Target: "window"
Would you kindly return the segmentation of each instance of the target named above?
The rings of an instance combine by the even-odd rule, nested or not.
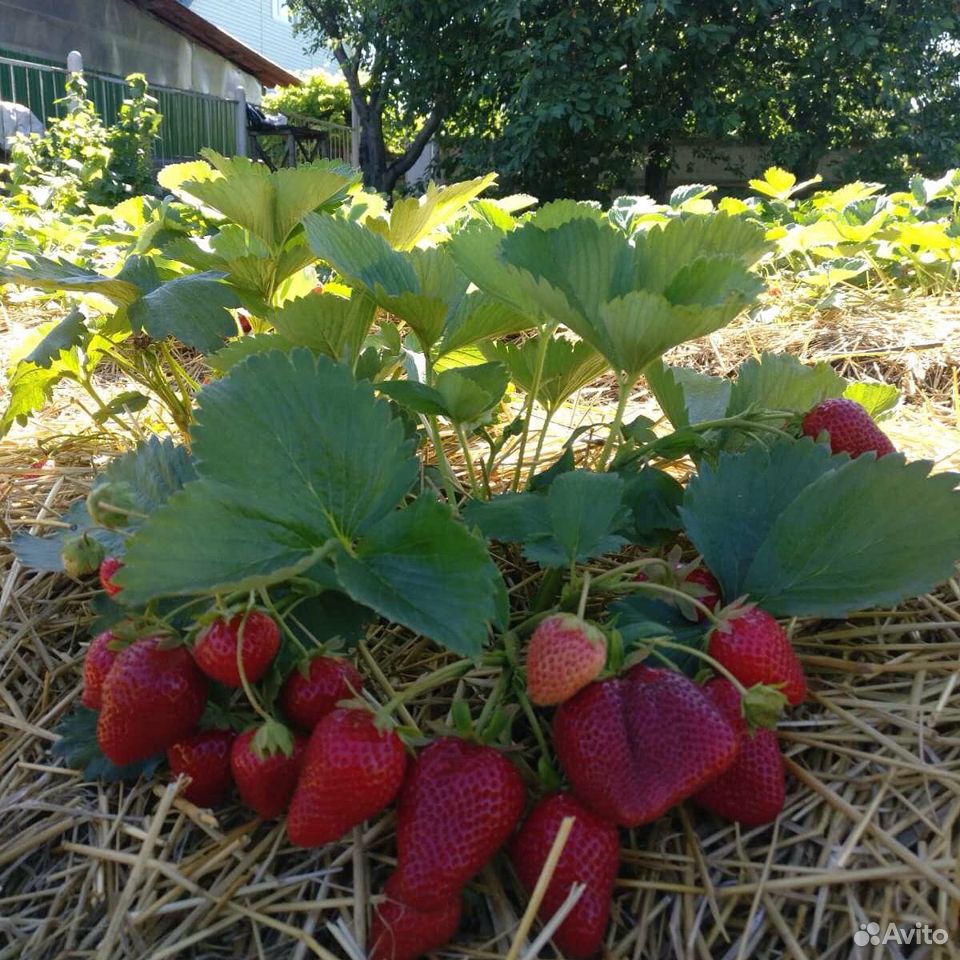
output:
[[[289,6],[285,0],[272,0],[272,14],[274,19],[282,22],[289,23],[291,19]]]

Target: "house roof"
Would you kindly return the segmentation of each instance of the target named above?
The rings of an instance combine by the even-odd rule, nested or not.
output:
[[[279,86],[299,85],[301,81],[297,77],[192,11],[177,0],[128,0],[137,7],[161,20],[180,33],[209,48],[234,63],[268,87]]]

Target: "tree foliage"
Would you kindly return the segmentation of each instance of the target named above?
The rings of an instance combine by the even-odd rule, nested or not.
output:
[[[744,142],[764,145],[770,160],[809,175],[830,149],[857,149],[858,174],[896,181],[908,170],[939,170],[956,163],[955,131],[960,108],[956,78],[960,72],[960,14],[953,0],[812,0],[806,3],[747,0],[734,4],[721,0],[511,0],[501,3],[410,3],[399,0],[294,0],[303,28],[319,43],[330,42],[359,110],[364,131],[366,180],[389,191],[433,134],[442,135],[449,172],[458,177],[496,168],[505,188],[526,190],[544,199],[566,196],[603,199],[635,178],[635,167],[644,165],[648,192],[662,198],[673,148],[680,139],[701,138],[722,144]],[[409,145],[391,155],[384,136],[384,119],[392,109],[408,131]]]

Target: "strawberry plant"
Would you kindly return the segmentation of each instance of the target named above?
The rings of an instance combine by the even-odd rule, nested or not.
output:
[[[782,710],[804,708],[808,683],[780,617],[840,617],[923,593],[951,575],[960,552],[958,479],[889,449],[875,421],[898,399],[887,387],[847,383],[827,365],[806,366],[790,356],[761,354],[724,378],[667,363],[670,348],[723,327],[756,300],[771,244],[752,213],[713,210],[708,188],[690,188],[662,209],[627,198],[608,211],[564,200],[515,217],[518,201],[479,200],[486,179],[439,189],[386,211],[331,168],[308,169],[294,178],[213,157],[166,178],[211,230],[107,273],[39,264],[81,290],[114,297],[123,317],[144,317],[157,344],[173,336],[208,351],[216,377],[192,395],[179,442],[151,438],[110,464],[53,537],[16,536],[12,548],[24,564],[102,579],[81,712],[67,719],[59,751],[94,777],[150,775],[164,756],[195,802],[215,802],[234,785],[244,805],[266,820],[284,816],[292,845],[330,844],[397,801],[397,862],[371,915],[370,955],[397,960],[442,945],[457,931],[464,889],[508,845],[521,888],[534,889],[548,858],[555,870],[542,892],[543,920],[585,885],[554,937],[571,956],[588,956],[601,945],[617,866],[618,829],[649,824],[688,799],[704,811],[757,827],[777,818],[784,803],[784,767],[775,731]],[[605,374],[617,391],[611,420],[573,434],[549,464],[533,408],[553,419],[577,389]],[[443,729],[413,731],[398,714],[406,701],[457,680],[479,664],[495,678],[478,717],[457,700]],[[365,636],[391,646],[398,634],[440,647],[436,668],[391,692]],[[627,417],[627,402],[641,381],[664,411],[661,421]],[[219,292],[244,306],[251,333],[243,335]],[[125,285],[150,274],[158,286],[135,296]]]

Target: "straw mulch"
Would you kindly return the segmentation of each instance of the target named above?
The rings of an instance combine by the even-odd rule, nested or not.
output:
[[[804,622],[791,625],[810,680],[811,700],[780,728],[791,776],[786,811],[774,827],[746,832],[687,808],[623,836],[623,853],[606,955],[617,958],[950,957],[952,946],[856,948],[852,936],[866,922],[945,928],[959,944],[960,690],[960,580],[955,578],[928,596],[838,622]],[[393,857],[392,812],[382,815],[341,843],[313,852],[288,847],[281,825],[259,822],[237,805],[212,814],[191,807],[164,781],[109,786],[85,782],[50,755],[53,727],[78,702],[90,585],[24,570],[4,552],[0,593],[0,960],[55,958],[359,958],[370,911]],[[724,374],[754,350],[789,347],[805,357],[829,355],[847,373],[886,378],[904,388],[908,400],[887,428],[908,455],[934,457],[940,470],[960,466],[955,389],[960,303],[917,301],[897,309],[864,305],[828,318],[801,317],[782,325],[746,320],[728,334],[677,351],[684,361]],[[113,438],[101,435],[73,439],[81,425],[61,396],[43,422],[0,443],[1,531],[49,528],[70,501],[86,492],[97,464],[116,449]],[[458,944],[439,954],[478,959],[556,957],[552,947],[536,942],[540,925],[522,922],[527,903],[500,858],[471,885]],[[436,647],[394,629],[380,628],[360,648],[359,661],[373,697],[381,702],[444,661]],[[480,705],[497,681],[497,668],[480,668],[412,702],[402,718],[427,734],[446,719],[457,694]],[[536,753],[534,743],[521,739],[511,752],[527,773]],[[55,458],[39,471],[31,468],[43,436]],[[586,390],[576,417],[601,419]],[[651,410],[640,395],[636,409]]]

